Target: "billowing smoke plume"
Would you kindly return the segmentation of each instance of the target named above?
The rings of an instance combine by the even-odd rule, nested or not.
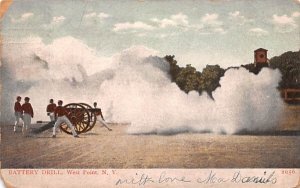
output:
[[[29,96],[36,114],[34,120],[48,120],[45,109],[49,99],[64,100],[65,104],[72,102],[85,102],[90,104],[95,101],[99,103],[107,120],[115,122],[126,122],[131,123],[127,131],[131,134],[146,134],[151,133],[156,134],[169,134],[189,131],[194,132],[211,132],[232,134],[242,130],[255,131],[272,129],[276,126],[283,106],[282,101],[276,88],[281,76],[278,70],[263,69],[259,75],[255,75],[242,68],[229,70],[225,74],[221,81],[221,86],[213,94],[215,101],[211,100],[205,93],[201,96],[195,92],[185,93],[178,88],[176,84],[171,82],[168,74],[169,64],[162,58],[155,56],[157,52],[142,46],[135,46],[111,57],[99,57],[96,51],[90,48],[80,41],[70,37],[55,40],[52,44],[46,45],[38,38],[27,39],[18,44],[6,42],[4,47],[1,71],[4,73],[2,77],[3,86],[2,109],[1,119],[5,121],[12,121],[13,107],[14,100],[17,95]]]

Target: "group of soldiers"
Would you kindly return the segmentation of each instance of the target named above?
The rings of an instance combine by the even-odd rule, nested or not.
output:
[[[76,138],[80,137],[77,134],[74,127],[70,121],[67,116],[68,113],[66,109],[62,106],[63,103],[62,99],[57,102],[58,106],[55,104],[53,99],[50,99],[49,103],[46,109],[47,113],[47,114],[50,118],[50,121],[55,123],[53,127],[53,131],[52,138],[56,138],[56,131],[57,127],[63,123],[66,123],[72,132],[72,135]],[[20,102],[22,97],[18,96],[16,100],[14,108],[15,112],[15,119],[14,132],[16,132],[17,125],[21,123],[21,119],[23,120],[22,133],[26,133],[27,130],[31,123],[31,117],[32,119],[34,115],[33,113],[33,109],[30,103],[29,102],[29,97],[25,97],[25,102],[22,106]],[[113,129],[110,129],[106,123],[101,112],[95,115],[99,118],[96,119],[105,127],[110,131]],[[97,104],[95,101],[94,106],[94,108],[97,108]]]
[[[79,137],[76,132],[74,127],[67,117],[67,113],[66,109],[62,106],[63,102],[64,101],[60,100],[58,101],[58,105],[57,107],[53,100],[54,99],[50,99],[50,103],[47,107],[46,112],[47,110],[47,115],[50,117],[50,121],[56,121],[53,128],[53,132],[52,137],[55,138],[56,136],[56,128],[62,123],[66,123],[69,128],[71,129],[72,135],[76,138],[78,138]]]
[[[19,95],[16,99],[15,105],[14,108],[16,121],[15,122],[14,128],[14,132],[16,132],[17,125],[19,124],[21,119],[23,120],[22,132],[25,133],[28,127],[30,126],[31,122],[31,118],[35,117],[34,116],[33,109],[30,103],[29,104],[30,99],[29,97],[25,97],[24,102],[25,100],[24,104],[20,105],[22,104],[20,103],[22,98]]]

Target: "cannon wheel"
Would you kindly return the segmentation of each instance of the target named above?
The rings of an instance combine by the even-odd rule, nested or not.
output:
[[[90,116],[89,112],[83,105],[75,103],[71,103],[64,106],[68,113],[67,116],[70,121],[74,127],[77,134],[84,133],[89,126],[90,122]],[[60,126],[61,130],[66,133],[68,134],[72,134],[71,130],[67,125],[66,123],[62,123]]]
[[[93,111],[89,110],[93,108],[89,105],[85,103],[79,103],[82,105],[86,107],[86,109],[88,109],[90,117],[90,124],[86,130],[84,131],[86,132],[90,131],[95,125],[97,120],[97,118],[95,114],[94,112],[93,114]]]

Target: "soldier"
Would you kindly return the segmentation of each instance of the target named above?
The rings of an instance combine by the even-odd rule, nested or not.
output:
[[[60,100],[58,101],[58,105],[55,109],[54,114],[56,119],[57,119],[54,125],[53,129],[53,133],[52,137],[55,138],[56,136],[56,128],[62,123],[66,123],[67,125],[71,130],[74,137],[77,138],[79,137],[75,131],[74,127],[67,117],[67,113],[66,109],[62,106],[63,102],[64,101]]]
[[[16,101],[14,106],[15,116],[14,132],[16,132],[16,128],[20,122],[20,119],[22,119],[22,107],[20,103],[21,99],[21,97],[19,96],[15,99],[18,101]],[[24,128],[24,123],[22,123],[23,125]]]
[[[55,112],[56,105],[53,101],[53,99],[49,99],[51,100],[49,101],[50,103],[47,107],[46,112],[47,110],[47,114],[50,118],[51,123],[53,121],[55,121],[54,110]]]
[[[97,116],[97,121],[98,121],[105,127],[110,131],[112,131],[112,129],[110,129],[105,121],[102,113],[101,108],[97,108],[97,102],[94,102],[95,115]]]
[[[25,97],[25,102],[22,106],[23,118],[24,124],[22,132],[24,133],[30,126],[31,124],[31,118],[35,117],[34,116],[33,109],[30,103],[29,102],[30,98],[29,97]],[[25,126],[25,131],[24,129]]]

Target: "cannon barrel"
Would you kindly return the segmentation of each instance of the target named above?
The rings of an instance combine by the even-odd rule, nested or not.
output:
[[[65,110],[66,108],[67,115],[66,115],[74,127],[77,134],[85,133],[85,132],[89,131],[93,128],[96,123],[97,117],[97,115],[102,115],[101,109],[99,108],[93,108],[89,105],[85,103],[70,103],[64,106]],[[53,127],[55,122],[43,121],[37,121],[37,123],[48,123],[35,131],[35,133],[40,133]],[[71,129],[68,127],[66,123],[62,123],[59,127],[64,132],[68,134],[72,134]]]

